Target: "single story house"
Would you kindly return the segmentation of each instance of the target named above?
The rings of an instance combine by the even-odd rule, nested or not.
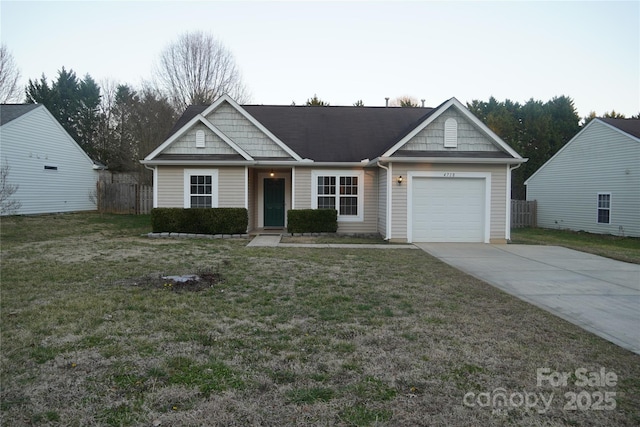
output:
[[[95,193],[98,176],[98,167],[89,157],[47,109],[43,104],[1,104],[0,109],[0,148],[1,166],[9,170],[4,184],[17,187],[17,191],[9,198],[20,203],[19,209],[4,214],[36,214],[96,210]]]
[[[528,200],[537,200],[537,221],[539,226],[546,228],[568,229],[593,233],[640,237],[640,119],[595,118],[591,121],[574,137],[525,182]]]
[[[453,97],[436,108],[340,107],[241,105],[225,94],[209,106],[190,106],[179,119],[168,138],[141,162],[154,172],[154,207],[245,207],[249,214],[249,231],[286,227],[287,210],[332,208],[338,210],[338,233],[378,233],[387,240],[409,242],[506,242],[510,237],[510,182],[512,169],[526,161]]]

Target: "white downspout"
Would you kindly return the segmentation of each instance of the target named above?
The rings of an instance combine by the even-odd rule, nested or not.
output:
[[[296,182],[295,178],[296,174],[296,169],[294,165],[292,168],[291,166],[291,210],[295,209],[295,196],[296,198],[295,190]]]
[[[153,208],[157,208],[158,207],[157,196],[157,190],[158,186],[157,179],[157,165],[152,168],[145,164],[144,167],[149,170],[153,171]]]
[[[244,200],[245,209],[249,210],[249,170],[248,166],[245,166],[245,177]]]
[[[506,215],[505,236],[507,241],[511,240],[510,234],[511,228],[511,189],[512,175],[512,171],[520,167],[522,163],[518,163],[515,167],[511,167],[507,163],[507,181],[506,185],[507,189],[506,196]]]
[[[383,166],[378,160],[377,166],[387,171],[387,190],[386,194],[387,198],[385,205],[386,211],[386,231],[385,240],[390,240],[391,236],[391,191],[392,187],[391,178],[391,164],[389,164],[389,167]]]

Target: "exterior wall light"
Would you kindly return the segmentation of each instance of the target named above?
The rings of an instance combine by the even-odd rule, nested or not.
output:
[[[397,181],[398,185],[401,185],[403,181],[403,177],[400,175],[399,177],[398,175]]]

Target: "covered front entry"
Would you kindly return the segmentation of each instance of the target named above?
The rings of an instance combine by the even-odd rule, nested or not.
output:
[[[485,242],[487,234],[486,209],[486,180],[472,176],[450,173],[449,176],[422,176],[414,177],[412,181],[411,212],[411,242]]]
[[[283,227],[285,223],[285,178],[264,178],[263,184],[264,192],[264,209],[263,213],[264,217],[264,227]]]

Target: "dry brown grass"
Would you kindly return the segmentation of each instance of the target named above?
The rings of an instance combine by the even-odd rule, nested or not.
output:
[[[148,230],[143,218],[86,215],[2,219],[1,358],[0,425],[69,425],[73,426],[126,425],[196,426],[207,425],[547,425],[637,425],[640,421],[640,357],[474,279],[417,250],[385,251],[366,249],[246,248],[247,240],[155,240],[138,236]],[[555,393],[552,405],[546,413],[514,406],[492,412],[492,407],[465,406],[465,393],[489,393],[500,388],[512,393]],[[566,387],[536,386],[536,369],[543,367],[568,373],[579,369],[615,371],[619,380],[614,387],[575,387],[575,376]],[[162,275],[197,273],[201,270],[217,274],[215,283],[196,292],[175,292],[157,279]],[[615,410],[564,410],[565,393],[584,391],[591,397],[606,391],[615,392]]]

